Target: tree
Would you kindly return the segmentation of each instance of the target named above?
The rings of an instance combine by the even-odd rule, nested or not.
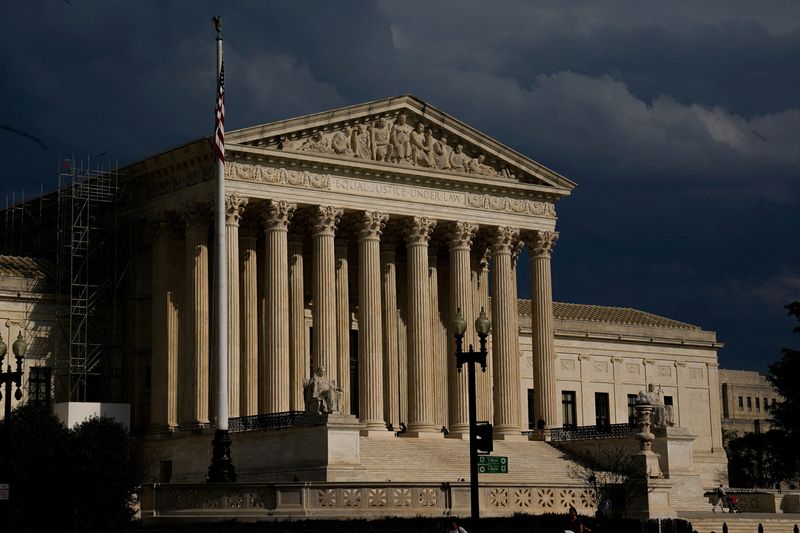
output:
[[[725,447],[728,458],[729,480],[730,486],[745,488],[770,488],[776,483],[786,479],[785,464],[793,460],[795,453],[784,446],[784,436],[781,430],[772,430],[765,433],[748,433],[740,437],[732,438],[725,443]]]
[[[69,431],[48,408],[27,403],[14,410],[10,431],[2,431],[0,447],[0,481],[10,482],[10,500],[0,507],[0,523],[10,531],[37,531],[115,530],[132,518],[131,501],[133,493],[142,478],[142,471],[131,441],[124,426],[108,418],[92,418]]]
[[[635,459],[632,450],[623,446],[616,446],[594,450],[589,450],[579,454],[579,462],[570,465],[568,469],[568,476],[581,482],[588,488],[592,490],[595,500],[595,505],[598,509],[602,501],[607,500],[611,502],[612,514],[616,517],[625,518],[631,505],[636,498],[651,491],[653,487],[653,480],[646,475],[639,464]]]
[[[781,400],[769,408],[774,428],[783,432],[784,440],[783,444],[787,451],[796,450],[800,447],[800,386],[796,377],[800,374],[800,350],[784,347],[781,359],[769,365],[769,373],[767,379],[781,396]],[[800,472],[800,458],[798,454],[784,453],[786,460],[784,477],[788,479],[796,478]],[[800,321],[800,301],[795,301],[785,306],[789,316],[793,316]],[[800,333],[800,324],[794,328],[794,332]]]

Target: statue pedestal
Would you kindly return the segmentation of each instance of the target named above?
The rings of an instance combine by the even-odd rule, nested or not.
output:
[[[677,513],[673,508],[671,495],[672,493],[673,485],[669,480],[657,479],[647,480],[646,487],[642,487],[641,493],[631,498],[631,502],[627,514],[628,518],[640,519],[659,518],[672,518],[677,517]]]

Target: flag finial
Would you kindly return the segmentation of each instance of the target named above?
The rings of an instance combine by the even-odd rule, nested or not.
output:
[[[215,16],[211,18],[217,34],[216,40],[221,40],[222,21],[221,16]]]

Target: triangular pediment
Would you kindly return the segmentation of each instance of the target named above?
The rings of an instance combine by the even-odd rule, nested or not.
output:
[[[234,152],[237,145],[296,154],[307,154],[332,160],[345,160],[398,167],[415,168],[426,171],[475,176],[501,182],[525,183],[547,188],[557,195],[567,194],[576,186],[573,182],[410,95],[333,110],[229,132],[226,136],[226,149]]]

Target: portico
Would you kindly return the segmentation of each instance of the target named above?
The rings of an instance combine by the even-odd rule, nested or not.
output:
[[[326,367],[328,377],[344,390],[344,412],[356,415],[369,436],[407,428],[409,436],[441,436],[444,426],[454,438],[467,432],[466,386],[462,375],[456,372],[449,325],[458,307],[470,324],[491,297],[494,311],[489,372],[479,383],[479,413],[496,425],[496,438],[518,436],[527,426],[520,390],[520,355],[518,343],[516,261],[524,243],[530,250],[533,294],[533,352],[537,417],[546,427],[559,425],[549,257],[557,239],[555,201],[569,193],[575,184],[412,97],[401,97],[227,133],[226,145],[227,257],[229,277],[229,380],[231,417],[300,410],[303,382],[317,365]],[[152,255],[152,283],[140,290],[152,292],[150,321],[133,327],[152,330],[150,410],[133,414],[137,423],[160,431],[204,427],[213,419],[210,356],[210,261],[215,249],[208,232],[210,200],[210,151],[194,143],[134,166],[141,197],[127,215],[153,227],[151,249],[139,252]],[[386,129],[389,145],[381,143]]]

